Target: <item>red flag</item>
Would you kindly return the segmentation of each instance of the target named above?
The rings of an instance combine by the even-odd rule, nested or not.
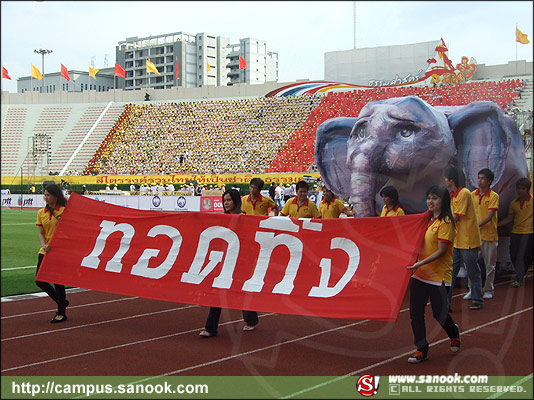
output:
[[[247,64],[245,59],[240,56],[239,57],[239,69],[245,69]]]
[[[97,201],[72,193],[51,242],[51,251],[47,253],[39,270],[36,280],[132,296],[199,305],[280,313],[340,318],[396,321],[412,273],[407,267],[415,263],[428,223],[428,213],[387,218],[301,219],[199,212],[169,213],[138,210]]]
[[[68,72],[68,69],[62,64],[61,65],[61,76],[65,78],[69,83],[70,79]]]
[[[115,64],[115,71],[114,75],[120,77],[125,78],[125,71],[120,65],[116,64]]]
[[[177,60],[176,63],[176,78],[177,80],[180,79],[179,76],[179,65]]]
[[[2,78],[8,79],[11,80],[11,79],[8,73],[7,68],[6,70],[3,66],[2,69]]]

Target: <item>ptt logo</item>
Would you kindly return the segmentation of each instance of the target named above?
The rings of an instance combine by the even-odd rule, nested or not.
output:
[[[19,206],[27,207],[31,207],[33,204],[33,198],[29,198],[23,199],[22,196],[19,196],[18,201],[17,201]]]
[[[2,201],[2,205],[11,205],[12,198],[3,198]]]
[[[359,378],[356,384],[356,388],[359,394],[363,396],[368,397],[375,395],[378,392],[380,376],[363,375]]]

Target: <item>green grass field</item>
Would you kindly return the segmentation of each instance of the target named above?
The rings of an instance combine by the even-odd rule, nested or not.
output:
[[[38,253],[40,246],[38,235],[38,230],[35,224],[36,220],[37,210],[1,209],[1,277],[0,281],[1,285],[1,295],[6,296],[20,294],[32,293],[41,291],[35,284],[35,275]]]

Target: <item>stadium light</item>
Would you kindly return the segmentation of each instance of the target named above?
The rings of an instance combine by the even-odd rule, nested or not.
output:
[[[42,82],[42,93],[45,93],[44,89],[45,83],[45,79],[44,60],[44,56],[53,52],[52,50],[48,49],[34,49],[34,52],[42,55],[42,77],[43,75]]]

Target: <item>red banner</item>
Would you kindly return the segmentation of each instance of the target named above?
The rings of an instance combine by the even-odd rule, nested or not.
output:
[[[302,219],[194,212],[186,213],[169,213],[136,210],[95,201],[73,193],[70,198],[50,244],[52,249],[44,258],[37,280],[120,294],[175,302],[270,312],[327,317],[392,321],[396,320],[411,274],[407,267],[414,263],[427,226],[428,218],[426,214],[381,218]]]

